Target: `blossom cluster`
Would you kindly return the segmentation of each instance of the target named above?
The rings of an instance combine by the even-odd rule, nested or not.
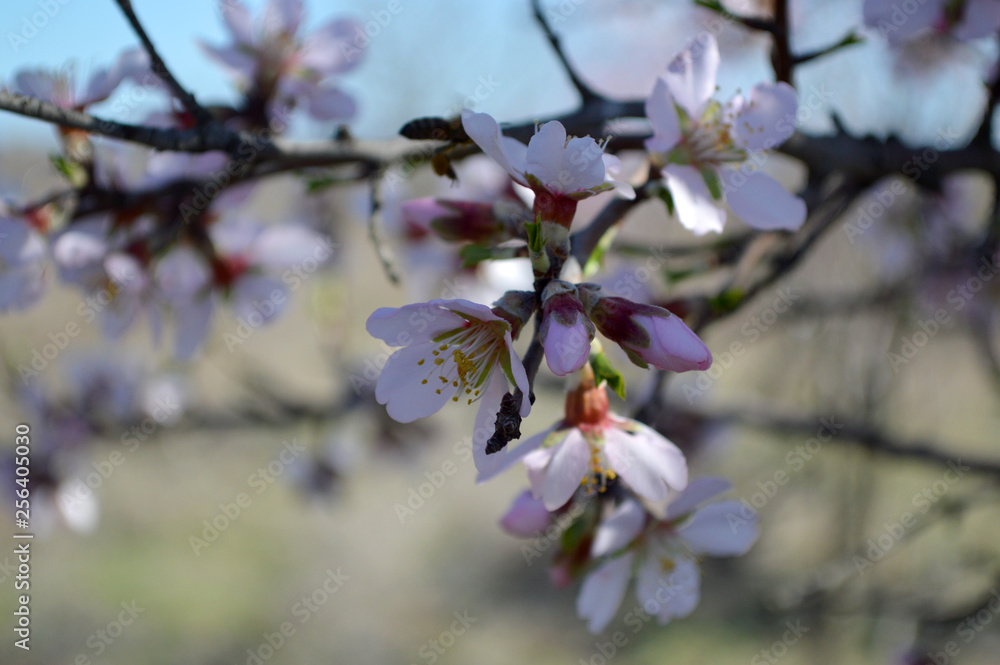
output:
[[[388,359],[376,386],[376,397],[394,420],[409,422],[429,416],[451,402],[478,407],[472,446],[481,483],[518,464],[525,468],[531,489],[518,497],[501,523],[512,534],[529,537],[570,516],[572,537],[561,538],[552,571],[559,586],[583,578],[577,609],[593,632],[610,624],[634,575],[640,603],[654,602],[660,623],[691,614],[698,602],[701,557],[745,554],[758,536],[754,519],[732,525],[733,502],[709,502],[729,485],[718,478],[690,481],[683,451],[653,428],[611,411],[608,390],[610,382],[623,394],[623,380],[603,350],[612,343],[636,366],[673,372],[706,371],[712,364],[712,352],[680,316],[666,309],[607,293],[599,284],[582,281],[571,257],[578,202],[608,192],[635,199],[637,186],[622,176],[622,163],[592,137],[571,137],[557,120],[540,125],[527,145],[504,135],[497,121],[488,114],[464,111],[461,123],[467,136],[505,171],[525,205],[420,198],[402,206],[410,221],[448,241],[469,243],[484,256],[499,257],[502,249],[530,259],[534,290],[510,290],[490,306],[463,299],[445,299],[376,310],[367,321],[368,333],[397,349]],[[746,98],[738,94],[723,105],[713,100],[720,51],[711,35],[694,41],[670,63],[645,104],[652,134],[645,144],[651,177],[642,191],[662,197],[681,224],[696,234],[722,231],[728,208],[745,222],[761,230],[795,230],[805,222],[806,204],[759,168],[766,153],[793,135],[797,104],[795,92],[787,83],[757,85]],[[514,447],[522,422],[532,412],[534,378],[543,357],[550,373],[568,380],[564,411],[555,423]],[[522,360],[513,345],[534,321],[529,349]]]

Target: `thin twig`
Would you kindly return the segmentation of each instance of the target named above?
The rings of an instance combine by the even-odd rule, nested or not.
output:
[[[184,107],[195,119],[199,125],[207,125],[213,121],[211,114],[198,103],[192,94],[187,91],[177,80],[165,64],[135,13],[130,0],[116,0],[117,4],[132,27],[150,58],[152,71],[168,86],[175,97],[180,100]]]
[[[594,92],[577,74],[569,62],[567,57],[561,46],[559,37],[553,31],[544,16],[540,0],[532,0],[532,7],[534,17],[541,27],[570,79],[571,83],[581,96],[584,104],[599,99],[600,95]]]

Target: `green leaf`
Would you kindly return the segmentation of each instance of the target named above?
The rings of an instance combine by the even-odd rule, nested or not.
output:
[[[710,301],[710,305],[715,312],[727,312],[731,311],[741,304],[745,298],[745,294],[743,290],[738,288],[735,288],[724,291]]]
[[[665,204],[670,215],[674,215],[675,208],[672,196],[667,188],[665,187],[659,189],[657,195]]]
[[[710,167],[705,167],[700,169],[700,173],[713,199],[717,201],[723,199],[723,189],[721,180],[716,170]]]
[[[544,247],[544,242],[541,230],[541,222],[540,219],[534,222],[526,223],[525,227],[528,237],[528,246],[530,252],[537,253],[543,252]]]
[[[50,156],[50,161],[54,169],[60,174],[65,177],[70,184],[76,187],[81,187],[85,185],[87,180],[87,175],[85,169],[78,163],[68,159],[62,155],[54,154]]]
[[[583,272],[584,276],[589,276],[597,272],[603,265],[604,259],[612,244],[618,228],[617,225],[611,228],[603,235],[586,261],[583,267]]]
[[[614,368],[603,352],[599,353],[592,353],[590,356],[590,363],[595,375],[598,385],[603,381],[624,401],[626,394],[625,381],[623,375]]]
[[[467,268],[472,267],[483,261],[493,258],[493,253],[491,248],[475,244],[466,244],[459,250],[459,254],[463,261],[463,267]]]

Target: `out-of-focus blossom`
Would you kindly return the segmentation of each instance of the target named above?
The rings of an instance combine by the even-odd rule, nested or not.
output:
[[[865,0],[863,11],[864,21],[867,26],[877,29],[890,43],[896,44],[934,33],[947,34],[962,42],[994,35],[1000,27],[1000,3],[993,0],[922,0],[918,2],[902,3],[897,0]]]
[[[298,0],[269,0],[257,21],[252,19],[248,8],[237,0],[220,0],[219,7],[232,43],[223,47],[201,44],[206,53],[224,67],[247,97],[269,102],[269,114],[273,117],[300,105],[316,120],[348,119],[356,113],[354,100],[334,85],[330,77],[347,71],[359,64],[362,51],[351,43],[361,27],[349,20],[335,20],[306,35],[299,34],[305,15],[303,4]]]
[[[448,401],[480,402],[473,440],[473,453],[478,468],[495,465],[502,460],[502,454],[485,455],[485,444],[494,432],[494,426],[504,395],[518,387],[522,392],[521,402],[517,407],[521,416],[527,416],[530,410],[528,379],[521,361],[513,349],[510,323],[483,304],[457,299],[437,300],[395,308],[379,308],[369,318],[366,325],[369,334],[399,349],[388,358],[376,385],[376,397],[393,418],[401,422],[410,422],[434,414]]]
[[[728,482],[713,478],[704,478],[693,482],[670,503],[664,520],[653,520],[638,502],[627,498],[598,527],[591,548],[593,558],[610,557],[585,577],[577,601],[577,613],[588,622],[588,629],[594,633],[600,632],[612,621],[624,597],[629,582],[635,575],[637,601],[663,625],[674,619],[688,616],[696,607],[700,599],[700,560],[703,556],[730,557],[744,555],[758,538],[756,516],[744,517],[741,512],[742,505],[736,501],[723,501],[702,506],[704,502],[728,488]]]
[[[110,67],[95,69],[85,86],[77,81],[75,69],[71,66],[58,71],[53,71],[42,69],[22,70],[15,75],[13,88],[18,93],[31,96],[67,109],[82,110],[95,103],[106,100],[122,82],[129,79],[136,80],[150,71],[148,55],[142,49],[131,49],[122,53]]]
[[[655,163],[659,165],[679,221],[696,234],[722,231],[727,214],[719,204],[725,201],[737,216],[755,228],[766,230],[799,228],[806,218],[805,202],[791,194],[776,180],[758,170],[765,151],[774,149],[794,133],[797,102],[795,90],[784,82],[757,85],[748,99],[738,94],[723,106],[711,99],[716,87],[719,52],[714,36],[707,34],[696,39],[670,63],[665,73],[658,79],[646,104],[646,112],[655,133],[645,144]]]
[[[0,312],[24,309],[35,303],[44,292],[50,280],[50,274],[47,270],[48,254],[45,239],[32,221],[44,220],[44,211],[26,214],[16,214],[0,202]]]

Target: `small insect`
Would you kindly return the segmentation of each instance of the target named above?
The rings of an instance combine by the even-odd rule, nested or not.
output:
[[[437,117],[421,117],[407,123],[400,129],[399,134],[413,140],[431,140],[446,141],[447,145],[434,150],[431,160],[431,167],[438,176],[446,176],[456,183],[458,178],[452,166],[449,153],[458,145],[471,142],[463,127],[460,116],[449,119]]]
[[[399,134],[407,138],[415,140],[438,140],[456,144],[469,142],[470,140],[463,127],[461,117],[456,117],[449,119],[437,117],[421,117],[407,123],[399,130]]]

